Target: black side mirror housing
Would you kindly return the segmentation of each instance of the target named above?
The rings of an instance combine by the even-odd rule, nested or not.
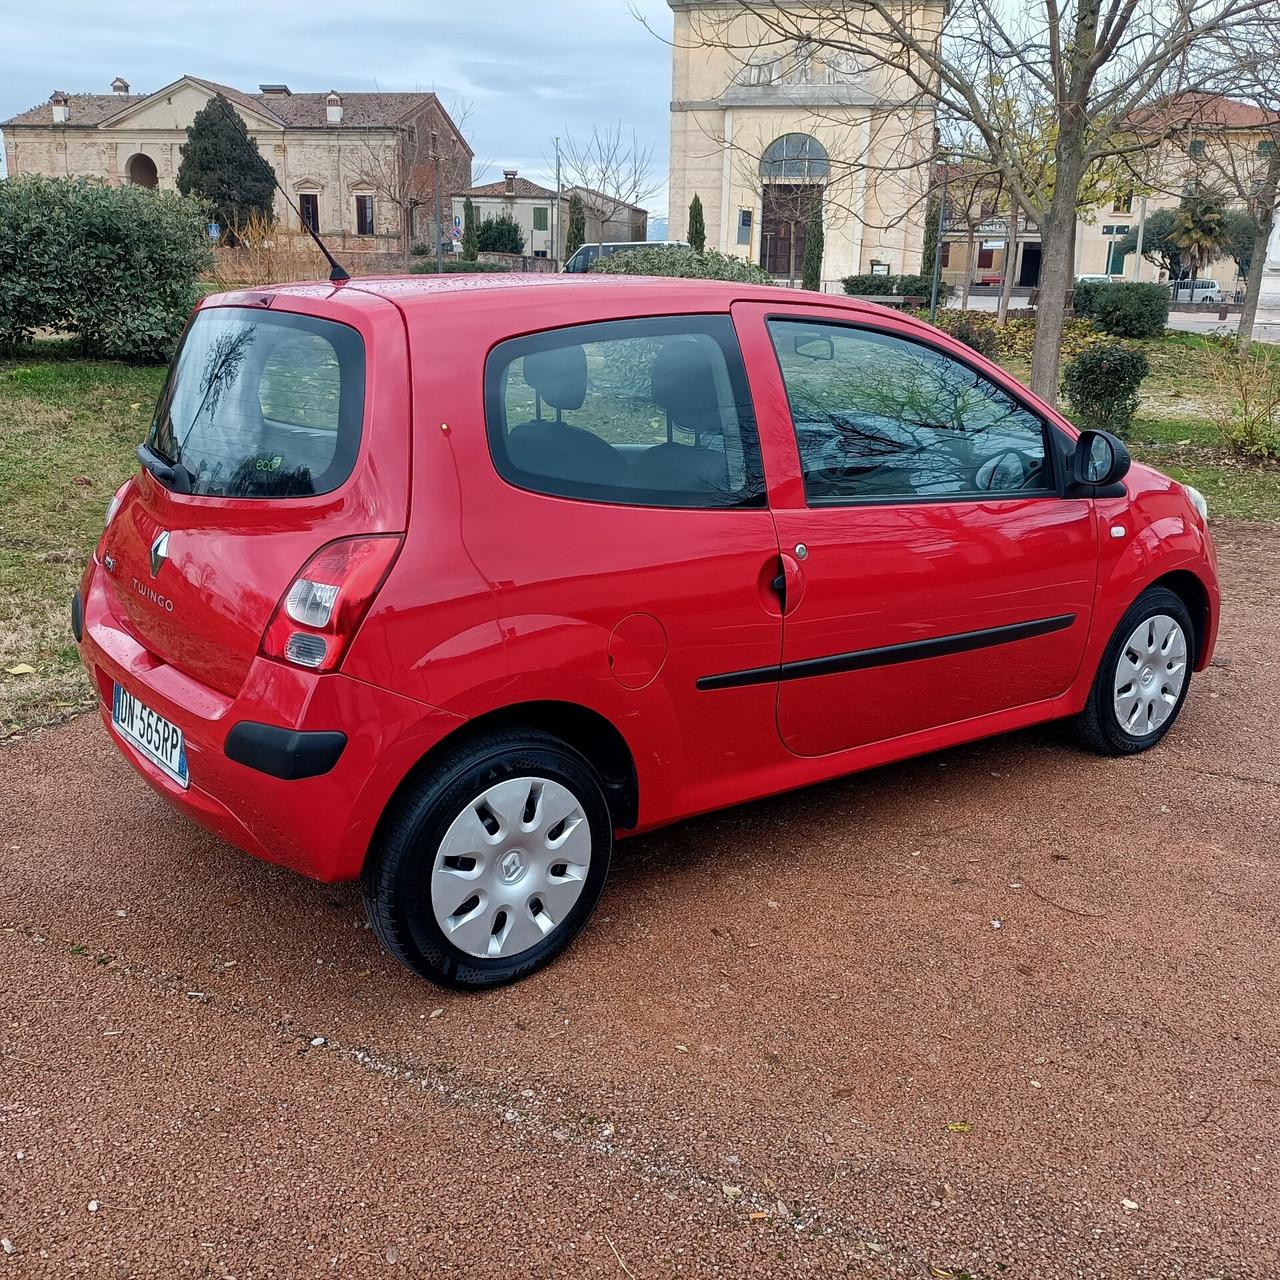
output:
[[[1130,469],[1131,457],[1124,443],[1117,436],[1105,431],[1086,430],[1078,437],[1072,458],[1072,480],[1075,485],[1095,490],[1118,485]]]

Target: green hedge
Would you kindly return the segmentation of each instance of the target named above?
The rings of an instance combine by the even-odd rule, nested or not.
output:
[[[712,250],[699,253],[690,248],[656,247],[626,251],[598,259],[591,267],[593,273],[708,279],[767,284],[776,284],[774,277],[760,267],[744,259]]]
[[[1066,366],[1061,384],[1069,399],[1077,425],[1089,429],[1107,430],[1123,435],[1128,429],[1138,406],[1140,384],[1149,372],[1149,364],[1144,353],[1128,347],[1114,344],[1093,346],[1079,354]]]
[[[197,277],[212,261],[207,235],[208,210],[202,201],[131,185],[112,188],[102,181],[31,176],[0,181],[0,346],[11,347],[28,341],[41,329],[74,336],[85,354],[108,358],[162,360],[168,357],[198,296]]]
[[[1097,281],[1079,281],[1074,285],[1073,298],[1073,309],[1076,317],[1090,319],[1094,318],[1096,298],[1100,289],[1110,287],[1109,282]]]
[[[842,281],[845,294],[857,296],[905,296],[929,298],[933,289],[931,277],[924,275],[898,275],[858,274],[844,277]],[[940,283],[939,297],[946,297],[946,287]]]
[[[1148,338],[1161,336],[1167,326],[1170,298],[1166,286],[1154,283],[1119,282],[1095,286],[1091,301],[1092,317],[1102,329],[1113,336],[1125,338]]]
[[[491,273],[507,272],[511,269],[504,264],[475,261],[467,261],[444,256],[442,263],[442,274]],[[437,265],[434,256],[412,263],[409,269],[412,274],[437,274]]]

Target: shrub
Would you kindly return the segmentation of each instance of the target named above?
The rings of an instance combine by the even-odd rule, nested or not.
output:
[[[1107,282],[1097,281],[1079,281],[1074,285],[1073,304],[1075,317],[1090,319],[1094,318],[1094,310],[1098,290],[1107,287]]]
[[[1128,338],[1161,337],[1167,324],[1169,309],[1169,294],[1167,288],[1161,284],[1128,282],[1098,285],[1092,299],[1093,317],[1101,328],[1113,336]]]
[[[691,248],[654,247],[627,251],[598,259],[592,266],[592,272],[611,274],[696,278],[768,284],[776,283],[773,277],[762,268],[744,259],[712,250],[698,253]]]
[[[857,296],[908,296],[930,298],[932,289],[932,277],[925,275],[893,275],[859,274],[842,278],[842,282],[845,294]],[[940,283],[939,297],[946,297],[946,287]]]
[[[470,261],[445,256],[441,265],[443,274],[470,273],[499,273],[509,271],[511,268],[505,264],[476,261]],[[414,274],[437,274],[436,259],[432,256],[411,264],[409,271]]]
[[[111,187],[100,181],[31,176],[0,182],[0,347],[28,341],[37,330],[48,329],[77,337],[85,354],[114,358],[160,360],[169,355],[198,296],[196,277],[212,262],[206,229],[210,211],[202,201],[135,186]]]
[[[1211,415],[1229,449],[1239,456],[1254,460],[1280,460],[1280,358],[1269,348],[1256,345],[1242,353],[1231,342],[1210,347],[1209,364],[1214,384],[1225,393],[1225,398],[1215,400]]]
[[[999,356],[999,336],[994,314],[974,311],[938,309],[933,324],[950,336],[964,343],[985,357],[994,360]],[[923,319],[929,318],[926,310],[915,313]]]
[[[503,213],[495,217],[485,219],[476,226],[476,240],[477,252],[494,252],[520,255],[524,253],[525,245],[524,231],[510,214]]]
[[[1065,368],[1062,385],[1070,401],[1077,424],[1087,429],[1105,429],[1122,435],[1127,431],[1138,405],[1140,384],[1149,372],[1148,360],[1142,352],[1121,345],[1097,345],[1077,355]]]
[[[813,291],[820,291],[822,268],[825,246],[825,235],[822,204],[820,200],[815,204],[806,228],[805,250],[802,269],[802,288]]]

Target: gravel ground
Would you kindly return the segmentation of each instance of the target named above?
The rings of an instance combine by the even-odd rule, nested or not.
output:
[[[685,824],[623,845],[595,923],[561,963],[519,986],[482,997],[451,996],[410,978],[378,952],[353,889],[318,886],[236,854],[172,815],[119,758],[92,717],[0,749],[4,821],[0,886],[0,1276],[611,1276],[809,1275],[1264,1278],[1280,1273],[1280,1047],[1274,886],[1280,827],[1280,667],[1271,612],[1280,571],[1280,536],[1258,525],[1219,531],[1228,606],[1216,665],[1196,682],[1180,724],[1166,745],[1134,761],[1104,761],[1076,753],[1053,729],[1018,734]]]

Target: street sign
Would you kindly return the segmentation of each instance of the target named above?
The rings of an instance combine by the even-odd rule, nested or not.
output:
[[[457,241],[461,240],[463,233],[461,227],[455,224],[451,230],[451,236],[453,240]]]

